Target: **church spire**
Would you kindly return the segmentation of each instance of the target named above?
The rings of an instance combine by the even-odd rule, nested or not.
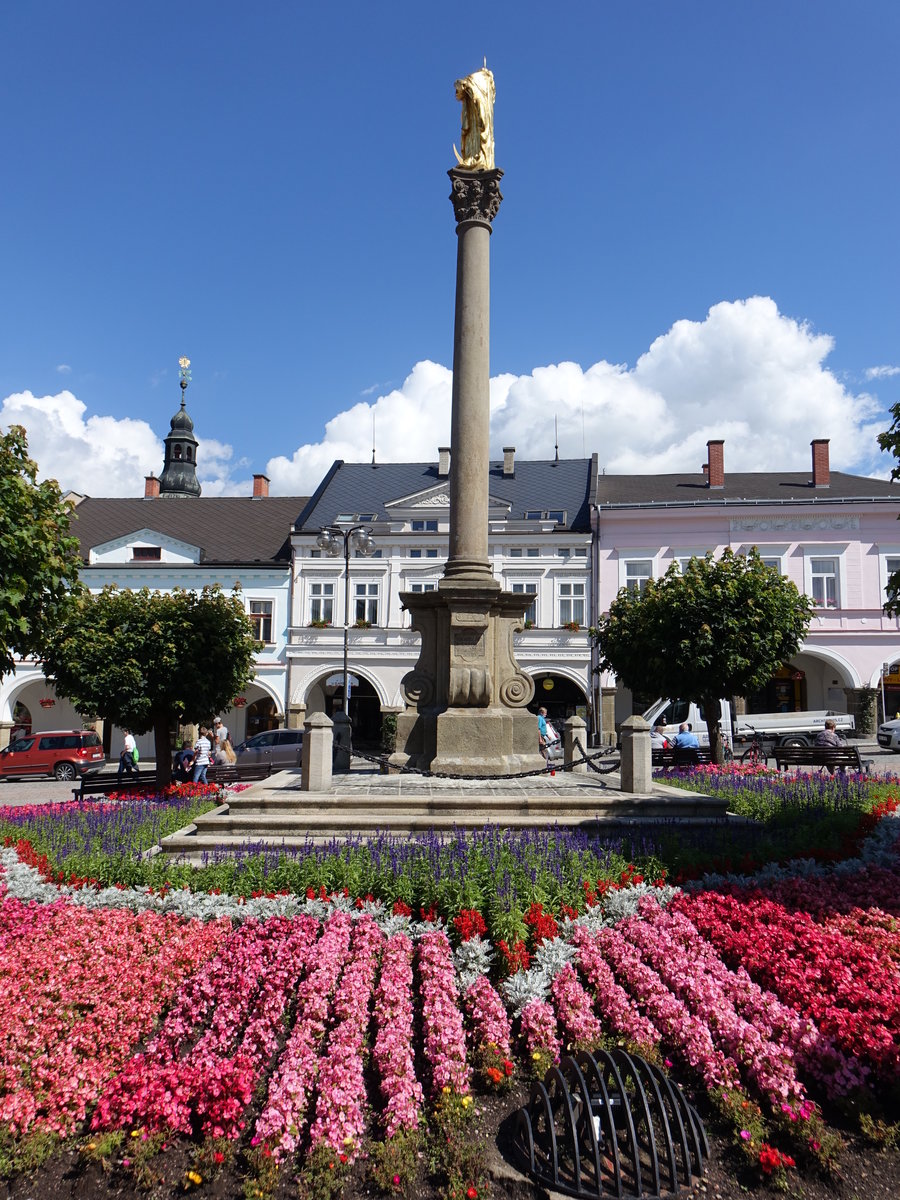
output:
[[[193,432],[193,423],[185,408],[185,393],[191,379],[190,360],[183,356],[179,361],[180,386],[182,393],[180,410],[171,418],[169,434],[165,437],[165,457],[163,470],[159,479],[159,496],[169,498],[188,498],[200,496],[201,489],[196,474],[196,458],[198,442]]]

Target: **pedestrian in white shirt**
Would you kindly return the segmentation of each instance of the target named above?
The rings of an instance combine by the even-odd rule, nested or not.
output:
[[[205,727],[201,727],[199,737],[194,747],[193,782],[207,783],[207,770],[211,756],[211,743],[207,735],[209,731]]]
[[[120,756],[117,777],[117,781],[121,781],[124,774],[139,776],[139,770],[135,760],[136,744],[135,738],[128,729],[124,729],[123,747]]]
[[[229,731],[220,718],[214,718],[214,735],[217,748],[221,747],[229,737]]]

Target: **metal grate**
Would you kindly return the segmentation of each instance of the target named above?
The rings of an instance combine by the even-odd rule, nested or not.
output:
[[[518,1110],[514,1140],[515,1151],[526,1169],[539,1183],[567,1195],[582,1198],[640,1198],[644,1200],[670,1200],[690,1188],[702,1174],[704,1161],[709,1158],[709,1145],[702,1122],[681,1091],[661,1069],[641,1058],[616,1049],[593,1054],[583,1051],[563,1058],[559,1066],[550,1069],[542,1082],[534,1083],[528,1105]]]

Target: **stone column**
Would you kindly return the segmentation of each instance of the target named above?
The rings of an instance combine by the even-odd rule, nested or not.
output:
[[[601,690],[602,715],[601,719],[602,745],[613,746],[617,743],[616,722],[615,716],[617,688],[603,686]]]
[[[652,792],[652,760],[650,738],[650,725],[641,716],[632,716],[622,723],[621,730],[621,791],[631,793],[646,794]]]
[[[587,754],[587,726],[583,719],[577,716],[571,716],[564,722],[564,760],[567,767],[572,763],[571,770],[573,774],[586,774],[588,770],[587,764],[580,757]]]
[[[500,589],[491,572],[488,556],[490,325],[490,238],[493,219],[498,212],[502,198],[499,187],[502,170],[479,171],[449,170],[452,186],[451,198],[457,222],[457,261],[452,394],[449,556],[440,586],[467,583]]]
[[[301,789],[305,791],[322,792],[330,790],[332,783],[332,722],[323,712],[314,712],[304,722],[304,734],[301,759],[302,770]]]

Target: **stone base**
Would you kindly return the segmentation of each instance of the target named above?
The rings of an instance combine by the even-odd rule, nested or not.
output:
[[[537,719],[529,712],[499,708],[473,709],[454,708],[439,712],[418,713],[411,711],[398,717],[398,747],[404,747],[388,759],[392,766],[404,765],[456,775],[502,775],[540,769],[545,765],[538,749]]]
[[[389,760],[392,765],[406,765],[458,775],[506,774],[541,768],[536,717],[525,708],[534,695],[534,681],[516,664],[513,648],[513,634],[522,627],[529,596],[501,592],[493,579],[484,585],[470,583],[454,585],[445,578],[435,593],[402,593],[401,600],[412,615],[412,627],[423,637],[418,663],[402,681],[410,707],[397,717],[397,751]]]

